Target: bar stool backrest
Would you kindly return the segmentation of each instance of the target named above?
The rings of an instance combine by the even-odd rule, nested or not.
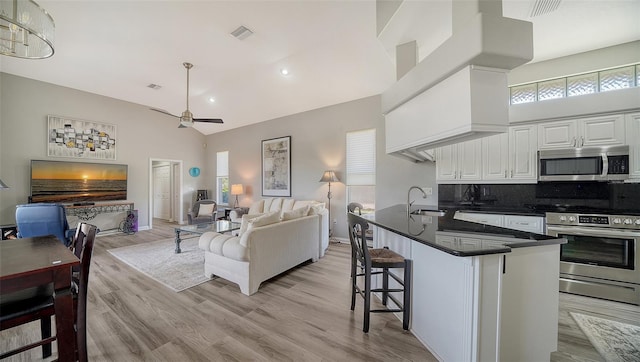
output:
[[[349,236],[352,248],[352,253],[358,260],[363,265],[369,268],[371,267],[371,259],[368,250],[367,242],[364,236],[369,226],[367,222],[363,220],[355,214],[349,213],[348,216]]]

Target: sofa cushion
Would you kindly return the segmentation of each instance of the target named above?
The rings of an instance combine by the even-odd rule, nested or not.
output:
[[[246,232],[250,220],[254,219],[263,215],[262,213],[259,213],[255,214],[246,214],[242,215],[241,224],[241,226],[237,234],[238,236],[242,236],[243,233]]]
[[[283,199],[281,198],[274,198],[270,206],[269,210],[266,210],[266,206],[265,208],[265,212],[280,211],[281,212]]]
[[[313,204],[317,203],[317,201],[311,200],[296,200],[292,208],[292,210],[295,209],[304,208],[305,206],[309,206]]]
[[[288,199],[284,199],[282,205],[281,209],[284,213],[284,211],[289,211],[293,210],[294,206],[294,205],[296,202],[296,200],[291,198],[286,198]]]
[[[265,200],[263,199],[253,203],[250,207],[247,213],[250,214],[259,214],[263,213],[263,208]]]
[[[214,210],[215,204],[211,203],[212,204],[200,204],[199,207],[198,216],[206,215],[210,215],[212,214]]]
[[[284,221],[296,219],[305,216],[307,216],[310,206],[308,204],[307,206],[293,210],[289,211],[283,211],[282,216],[282,221]]]
[[[249,259],[248,250],[240,244],[240,238],[234,236],[212,232],[206,232],[201,235],[199,239],[199,248],[206,251],[240,261],[248,261]]]
[[[264,201],[262,212],[269,212],[269,211],[271,207],[272,201],[273,203],[274,198],[266,198],[262,200]]]

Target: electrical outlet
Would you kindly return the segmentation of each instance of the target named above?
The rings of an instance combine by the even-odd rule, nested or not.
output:
[[[432,187],[424,187],[422,188],[428,196],[433,194],[433,190]]]

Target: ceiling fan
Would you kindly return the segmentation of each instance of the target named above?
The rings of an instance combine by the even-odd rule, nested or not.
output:
[[[174,115],[163,109],[151,108],[149,109],[174,117],[179,118],[180,122],[178,127],[181,128],[192,127],[194,122],[217,123],[223,123],[223,120],[218,118],[193,118],[193,114],[189,110],[189,71],[193,66],[193,64],[186,62],[182,64],[187,70],[187,89],[186,106],[186,110],[179,116]]]

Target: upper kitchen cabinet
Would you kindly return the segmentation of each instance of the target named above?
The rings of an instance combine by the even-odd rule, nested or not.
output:
[[[537,183],[537,129],[536,125],[511,126],[507,134],[499,135],[488,137],[482,139],[482,180],[486,181],[528,183]]]
[[[625,124],[624,115],[617,114],[597,117],[543,123],[538,125],[538,146],[539,150],[550,149],[573,148],[596,146],[602,146],[625,145]]]
[[[630,178],[635,179],[640,179],[640,113],[632,113],[626,115],[626,141],[629,146],[630,158]]]
[[[481,140],[478,139],[441,147],[436,150],[436,159],[437,181],[443,181],[447,183],[464,183],[481,180],[482,176]]]

